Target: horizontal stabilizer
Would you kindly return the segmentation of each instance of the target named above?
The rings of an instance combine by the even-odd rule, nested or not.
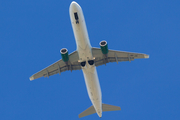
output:
[[[112,111],[121,110],[121,108],[117,106],[105,104],[102,104],[102,110],[103,112],[108,111]],[[83,117],[96,113],[96,111],[93,105],[78,115],[79,117],[79,118]]]
[[[80,119],[82,117],[83,117],[96,113],[96,112],[93,105],[78,115]]]
[[[118,106],[110,105],[106,104],[102,104],[102,109],[103,113],[105,111],[113,111],[120,110],[122,109]]]

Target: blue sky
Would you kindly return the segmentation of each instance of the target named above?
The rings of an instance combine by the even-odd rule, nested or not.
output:
[[[151,55],[149,59],[141,59],[130,62],[110,63],[105,66],[99,66],[97,69],[102,91],[102,101],[105,103],[120,106],[122,111],[104,112],[101,120],[128,120],[132,119],[145,120],[180,120],[179,110],[180,104],[180,76],[179,72],[180,62],[180,49],[179,45],[180,35],[180,0],[169,0],[118,0],[105,1],[89,0],[77,0],[83,10],[92,47],[99,47],[99,43],[102,39],[107,41],[110,49],[144,53]],[[69,16],[69,6],[72,1],[68,0],[63,1],[59,0],[5,0],[0,2],[0,78],[0,120],[72,120],[79,119],[77,115],[92,105],[88,97],[83,76],[82,71],[65,72],[60,75],[55,75],[48,78],[40,78],[33,81],[29,81],[29,77],[40,70],[55,62],[61,58],[60,49],[65,47],[71,52],[77,50]],[[92,120],[100,119],[96,114],[82,118],[82,120]]]

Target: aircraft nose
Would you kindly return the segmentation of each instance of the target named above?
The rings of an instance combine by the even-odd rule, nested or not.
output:
[[[72,3],[71,1],[70,7],[72,10],[77,11],[80,7],[78,3],[74,1]]]
[[[77,4],[74,0],[73,2],[72,0],[71,5],[73,5]]]

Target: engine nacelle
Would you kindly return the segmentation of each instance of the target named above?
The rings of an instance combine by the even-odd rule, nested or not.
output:
[[[68,51],[66,48],[62,48],[60,51],[62,58],[62,59],[64,62],[68,62],[69,58]]]
[[[104,40],[100,42],[100,44],[101,50],[103,54],[107,54],[108,52],[108,45],[106,41]]]

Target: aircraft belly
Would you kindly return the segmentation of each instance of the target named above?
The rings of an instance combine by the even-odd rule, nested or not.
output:
[[[87,32],[86,27],[84,23],[85,22],[80,22],[79,25],[73,25],[75,36],[76,43],[77,47],[77,49],[79,56],[79,60],[84,61],[87,59],[91,59],[93,58],[91,50],[91,46],[89,40],[89,38]]]
[[[95,108],[95,109],[98,114],[102,114],[102,98],[100,86],[97,74],[96,67],[94,66],[88,66],[88,68],[84,68],[82,69],[83,71],[84,76],[87,89],[88,93],[89,96],[92,103]]]
[[[84,17],[83,12],[81,8],[78,4],[72,4],[69,11],[70,11],[70,17],[73,30],[76,42],[78,54],[79,56],[79,62],[83,62],[86,61],[86,64],[82,69],[85,80],[86,85],[89,97],[97,113],[101,118],[102,114],[102,104],[101,91],[99,82],[97,74],[96,68],[94,65],[90,65],[88,64],[88,60],[92,60],[93,58],[91,48],[92,48],[90,43],[88,34]]]

